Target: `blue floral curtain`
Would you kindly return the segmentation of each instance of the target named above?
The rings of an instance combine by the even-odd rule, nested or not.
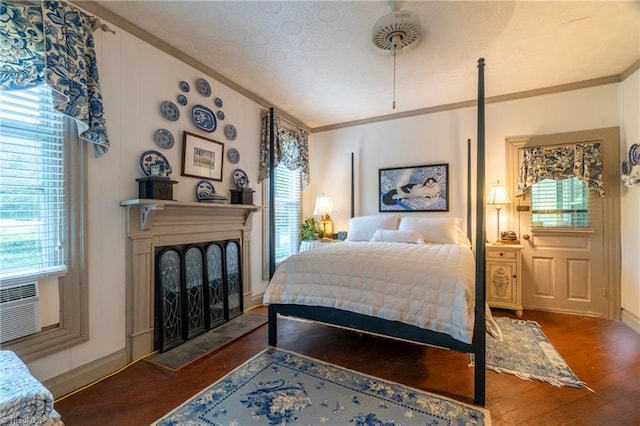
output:
[[[97,19],[62,1],[43,0],[40,6],[4,2],[0,2],[0,89],[7,90],[27,89],[45,83],[53,89],[56,104],[54,109],[76,120],[80,137],[94,144],[97,158],[108,152],[110,148],[106,127],[92,31]]]
[[[541,147],[525,148],[520,150],[520,169],[516,191],[516,195],[522,195],[534,184],[546,179],[564,179],[575,177],[585,182],[589,188],[593,189],[604,197],[604,188],[602,154],[601,143],[596,142],[554,147]]]
[[[308,133],[306,130],[297,127],[293,130],[286,129],[282,126],[280,117],[274,114],[275,122],[274,167],[281,164],[291,170],[300,170],[303,190],[309,185],[309,166]],[[261,136],[261,150],[258,181],[260,183],[269,177],[269,163],[270,159],[269,142],[271,129],[269,123],[269,110],[261,110],[262,129]]]

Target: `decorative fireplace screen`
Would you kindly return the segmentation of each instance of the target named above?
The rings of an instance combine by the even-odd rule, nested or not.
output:
[[[218,326],[243,313],[242,298],[242,286],[240,248],[239,240],[215,241],[216,242],[157,248],[156,253],[156,298],[154,347],[163,352]]]

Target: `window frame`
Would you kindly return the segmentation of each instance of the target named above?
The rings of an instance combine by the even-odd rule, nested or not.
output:
[[[58,277],[58,285],[60,296],[60,320],[58,325],[48,327],[37,333],[10,341],[3,345],[3,349],[13,350],[25,363],[36,360],[87,341],[89,337],[87,247],[87,164],[86,143],[80,141],[77,135],[77,128],[74,119],[65,116],[65,135],[64,139],[65,173],[67,188],[67,197],[66,204],[67,210],[68,272],[63,276]]]

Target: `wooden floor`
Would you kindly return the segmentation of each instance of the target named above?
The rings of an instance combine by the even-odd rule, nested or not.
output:
[[[595,391],[565,387],[560,388],[544,383],[523,380],[511,375],[487,371],[487,405],[494,425],[640,425],[640,335],[622,323],[607,320],[531,311],[525,311],[522,319],[537,320],[544,332],[580,379]],[[267,329],[265,325],[199,362],[174,374],[142,361],[80,392],[56,402],[55,406],[67,426],[82,425],[148,425],[256,354],[267,346]],[[471,404],[473,389],[473,369],[468,367],[468,356],[450,351],[364,335],[325,326],[297,321],[280,320],[279,347],[402,384],[451,397]],[[498,311],[494,315],[515,316],[505,311]]]

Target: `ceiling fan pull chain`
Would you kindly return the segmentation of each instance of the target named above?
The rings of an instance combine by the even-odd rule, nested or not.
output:
[[[398,56],[394,54],[394,59],[393,78],[393,96],[392,109],[395,109],[396,105],[396,56]]]

